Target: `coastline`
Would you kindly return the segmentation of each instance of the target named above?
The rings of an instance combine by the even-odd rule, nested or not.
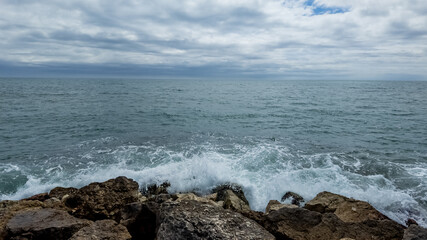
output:
[[[271,200],[266,207],[265,212],[252,211],[241,187],[233,183],[216,186],[210,195],[199,196],[192,192],[182,193],[169,193],[167,189],[170,184],[166,182],[160,185],[151,185],[141,190],[138,183],[126,177],[120,177],[100,183],[92,183],[79,189],[56,187],[48,193],[41,193],[29,198],[16,201],[6,200],[0,202],[0,239],[369,239],[426,239],[427,229],[420,227],[413,219],[408,219],[406,227],[392,220],[378,211],[368,203],[328,192],[321,192],[313,199],[304,204],[304,199],[295,193],[288,192],[282,197],[282,202]]]

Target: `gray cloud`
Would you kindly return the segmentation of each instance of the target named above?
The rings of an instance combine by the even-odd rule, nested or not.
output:
[[[427,50],[427,8],[422,0],[415,0],[410,3],[397,0],[371,2],[356,0],[345,1],[333,0],[306,1],[302,0],[268,1],[243,0],[229,1],[222,0],[180,1],[111,1],[90,0],[62,1],[56,0],[32,1],[15,1],[5,0],[0,2],[0,76],[25,74],[52,75],[111,75],[185,77],[223,77],[227,76],[247,78],[254,77],[309,79],[356,79],[389,78],[393,76],[408,76],[412,79],[426,79]]]

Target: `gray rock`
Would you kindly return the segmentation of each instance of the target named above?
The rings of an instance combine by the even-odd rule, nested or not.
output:
[[[249,203],[245,196],[244,191],[243,193],[242,187],[236,184],[231,183],[227,183],[216,187],[212,190],[212,193],[216,193],[217,194],[215,202],[216,201],[225,201],[227,190],[229,190],[233,191],[234,194],[243,201],[249,206]]]
[[[161,205],[159,216],[157,220],[160,224],[157,234],[157,239],[246,239],[274,239],[274,237],[254,221],[244,217],[238,213],[205,203],[191,200],[190,201],[174,202],[166,202]]]
[[[75,218],[64,211],[53,209],[38,209],[34,210],[30,210],[18,213],[7,222],[6,229],[8,238],[23,239],[27,238],[35,240],[38,239],[48,240],[53,239],[68,239],[76,232],[83,227],[90,225],[91,221]]]
[[[112,220],[100,220],[88,226],[82,228],[71,237],[70,240],[128,240],[132,238],[127,229],[123,225],[119,224]]]
[[[406,229],[403,238],[403,240],[426,240],[427,238],[427,229],[426,229],[414,224],[412,224]]]

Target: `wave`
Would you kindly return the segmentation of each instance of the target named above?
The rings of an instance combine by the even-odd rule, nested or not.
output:
[[[400,179],[395,179],[387,172],[392,166],[374,159],[367,159],[356,152],[346,153],[312,153],[301,150],[280,140],[244,138],[240,139],[225,139],[217,137],[214,141],[202,141],[195,139],[177,144],[161,145],[148,142],[141,144],[123,144],[113,138],[106,138],[95,141],[84,142],[70,148],[69,152],[50,157],[46,160],[38,162],[39,167],[37,171],[31,166],[9,164],[0,166],[0,172],[25,176],[26,180],[16,187],[15,191],[0,193],[0,199],[21,199],[37,193],[46,192],[57,186],[71,187],[80,187],[95,181],[102,181],[119,176],[125,176],[135,179],[142,187],[148,184],[170,181],[172,192],[196,191],[202,194],[208,193],[213,187],[226,182],[233,182],[242,185],[253,210],[263,211],[270,199],[280,200],[285,192],[292,191],[301,195],[308,201],[321,191],[328,191],[366,201],[391,218],[401,223],[412,217],[422,226],[427,227],[427,212],[424,205],[425,200],[427,166],[405,164],[394,166],[407,173]],[[397,182],[407,178],[418,184],[418,188],[401,188]]]

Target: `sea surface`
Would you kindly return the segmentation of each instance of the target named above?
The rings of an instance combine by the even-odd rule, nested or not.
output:
[[[155,80],[133,79],[13,79],[2,78],[0,82],[0,199],[18,199],[49,190],[56,186],[80,187],[94,181],[102,181],[122,175],[132,178],[142,185],[170,181],[172,191],[196,191],[203,194],[219,184],[229,182],[238,183],[243,187],[253,209],[262,211],[270,199],[279,200],[286,191],[295,191],[308,201],[324,190],[367,201],[391,218],[401,223],[411,217],[427,228],[427,82],[393,81],[283,81],[257,80]]]

